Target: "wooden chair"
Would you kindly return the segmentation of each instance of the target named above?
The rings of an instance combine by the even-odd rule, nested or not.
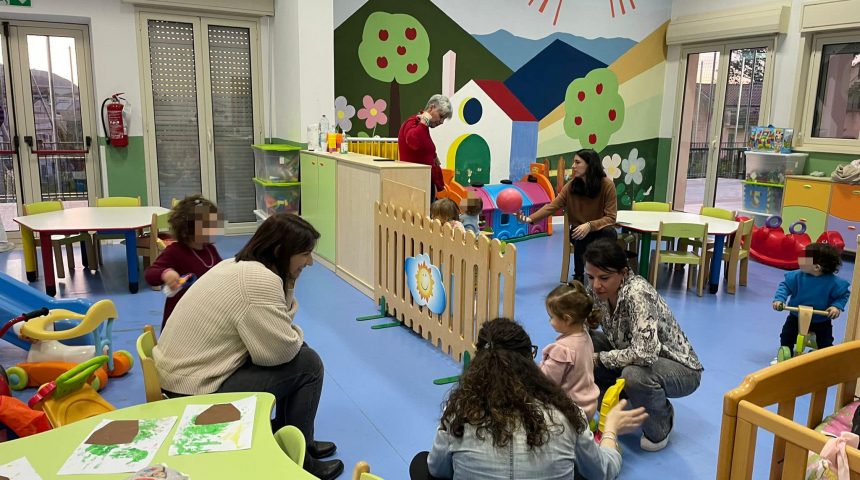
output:
[[[149,229],[137,237],[137,255],[143,257],[144,268],[150,266],[162,251],[173,241],[169,234],[165,232],[169,229],[168,221],[169,217],[169,212],[161,215],[153,214]]]
[[[672,207],[671,203],[650,201],[646,202],[636,202],[634,201],[632,205],[632,211],[672,212]],[[675,238],[667,237],[663,239],[666,243],[666,248],[670,250],[674,249],[675,242]],[[659,241],[655,244],[659,246]],[[650,245],[646,247],[650,249]],[[636,243],[642,243],[637,241]]]
[[[700,250],[699,254],[686,250],[682,251],[669,249],[663,250],[658,248],[655,252],[654,259],[651,265],[651,282],[656,289],[659,264],[664,263],[698,265],[698,276],[697,293],[700,298],[703,294],[704,282],[706,271],[706,252]],[[684,238],[697,239],[702,242],[706,242],[708,225],[685,223],[668,223],[660,222],[657,238],[657,246],[667,236],[674,238]],[[692,270],[688,273],[688,289],[692,286],[693,277]]]
[[[563,254],[560,278],[560,283],[567,283],[570,273],[569,271],[570,267],[570,259],[574,248],[570,241],[569,230],[569,221],[566,214],[564,215],[563,240]]]
[[[364,461],[359,461],[354,468],[352,480],[383,480],[382,477],[370,473],[370,467],[368,463]]]
[[[146,398],[147,403],[158,401],[167,398],[162,392],[159,378],[155,363],[152,357],[152,351],[157,342],[152,326],[146,325],[142,334],[138,337],[136,346],[143,374]]]
[[[710,217],[731,221],[735,221],[735,213],[725,209],[714,207],[706,207],[702,206],[699,213],[700,215]],[[678,239],[678,250],[684,250],[691,245],[695,248],[701,248],[701,244],[690,239]],[[709,238],[707,243],[709,249],[713,248],[713,239]]]
[[[727,267],[727,292],[733,295],[736,291],[736,284],[738,283],[742,286],[747,286],[748,269],[750,246],[754,223],[753,219],[749,219],[742,222],[739,226],[737,232],[730,237],[729,244],[724,246],[723,257],[723,261]],[[706,265],[710,266],[710,259],[713,254],[713,246],[709,246],[707,253]]]
[[[274,436],[278,444],[285,454],[295,463],[301,467],[303,466],[306,452],[306,443],[303,433],[297,427],[290,425],[286,425],[275,432]]]
[[[104,208],[121,207],[139,207],[141,203],[139,195],[138,197],[105,197],[96,199],[96,207]],[[96,249],[98,260],[97,264],[102,264],[101,240],[121,240],[125,238],[124,234],[106,233],[98,233],[93,235],[93,239]]]
[[[85,267],[95,270],[94,252],[92,245],[92,238],[87,232],[74,235],[51,235],[51,241],[53,248],[56,272],[58,278],[65,278],[61,246],[65,245],[68,267],[70,273],[74,270],[75,264],[73,244],[80,241],[82,259]],[[27,204],[24,204],[24,215],[32,215],[64,210],[62,201],[44,201]]]

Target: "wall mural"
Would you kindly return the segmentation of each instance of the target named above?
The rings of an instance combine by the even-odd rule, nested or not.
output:
[[[396,136],[403,118],[418,112],[432,94],[443,93],[452,100],[453,118],[431,131],[442,165],[455,171],[455,180],[464,185],[522,178],[535,161],[548,163],[554,184],[558,175],[567,178],[575,150],[592,147],[600,153],[605,171],[616,183],[621,208],[628,208],[635,201],[654,198],[656,171],[669,160],[659,136],[665,57],[665,32],[672,0],[660,0],[638,5],[631,0],[579,0],[563,4],[563,0],[519,1],[469,0],[467,9],[459,0],[335,0],[335,111],[337,125],[352,136]],[[559,159],[564,159],[564,170],[558,171]]]

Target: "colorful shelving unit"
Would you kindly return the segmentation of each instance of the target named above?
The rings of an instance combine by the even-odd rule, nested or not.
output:
[[[766,219],[773,215],[781,215],[785,185],[787,175],[798,174],[802,173],[807,155],[799,153],[785,153],[746,151],[746,173],[743,188],[743,208],[738,210],[738,214],[754,218],[756,226],[763,226]]]
[[[257,200],[255,214],[261,221],[276,213],[300,213],[301,188],[300,177],[300,147],[286,144],[264,144],[252,146],[255,156],[255,176],[252,180],[255,186]]]

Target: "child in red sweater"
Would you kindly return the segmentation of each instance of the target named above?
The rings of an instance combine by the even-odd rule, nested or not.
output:
[[[162,324],[162,331],[167,320],[184,293],[184,289],[180,289],[180,278],[191,273],[198,278],[204,274],[222,260],[216,248],[211,242],[211,238],[218,233],[221,223],[216,206],[199,194],[187,197],[175,205],[170,213],[169,222],[174,240],[157,258],[155,262],[145,271],[145,280],[152,286],[167,285],[170,290],[179,290],[176,294],[166,299]]]

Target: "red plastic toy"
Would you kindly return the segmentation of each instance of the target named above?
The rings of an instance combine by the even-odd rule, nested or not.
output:
[[[520,210],[523,204],[523,197],[517,189],[511,187],[503,190],[498,194],[496,199],[497,205],[502,212],[508,214],[512,214]]]
[[[795,222],[789,228],[789,235],[781,229],[782,218],[778,216],[772,216],[767,219],[764,227],[755,227],[752,236],[750,254],[754,259],[761,263],[783,269],[792,270],[799,268],[797,260],[800,255],[812,241],[806,232],[806,225],[801,222]],[[839,233],[834,231],[828,231],[821,234],[816,242],[830,244],[841,252],[844,248],[844,241]]]

